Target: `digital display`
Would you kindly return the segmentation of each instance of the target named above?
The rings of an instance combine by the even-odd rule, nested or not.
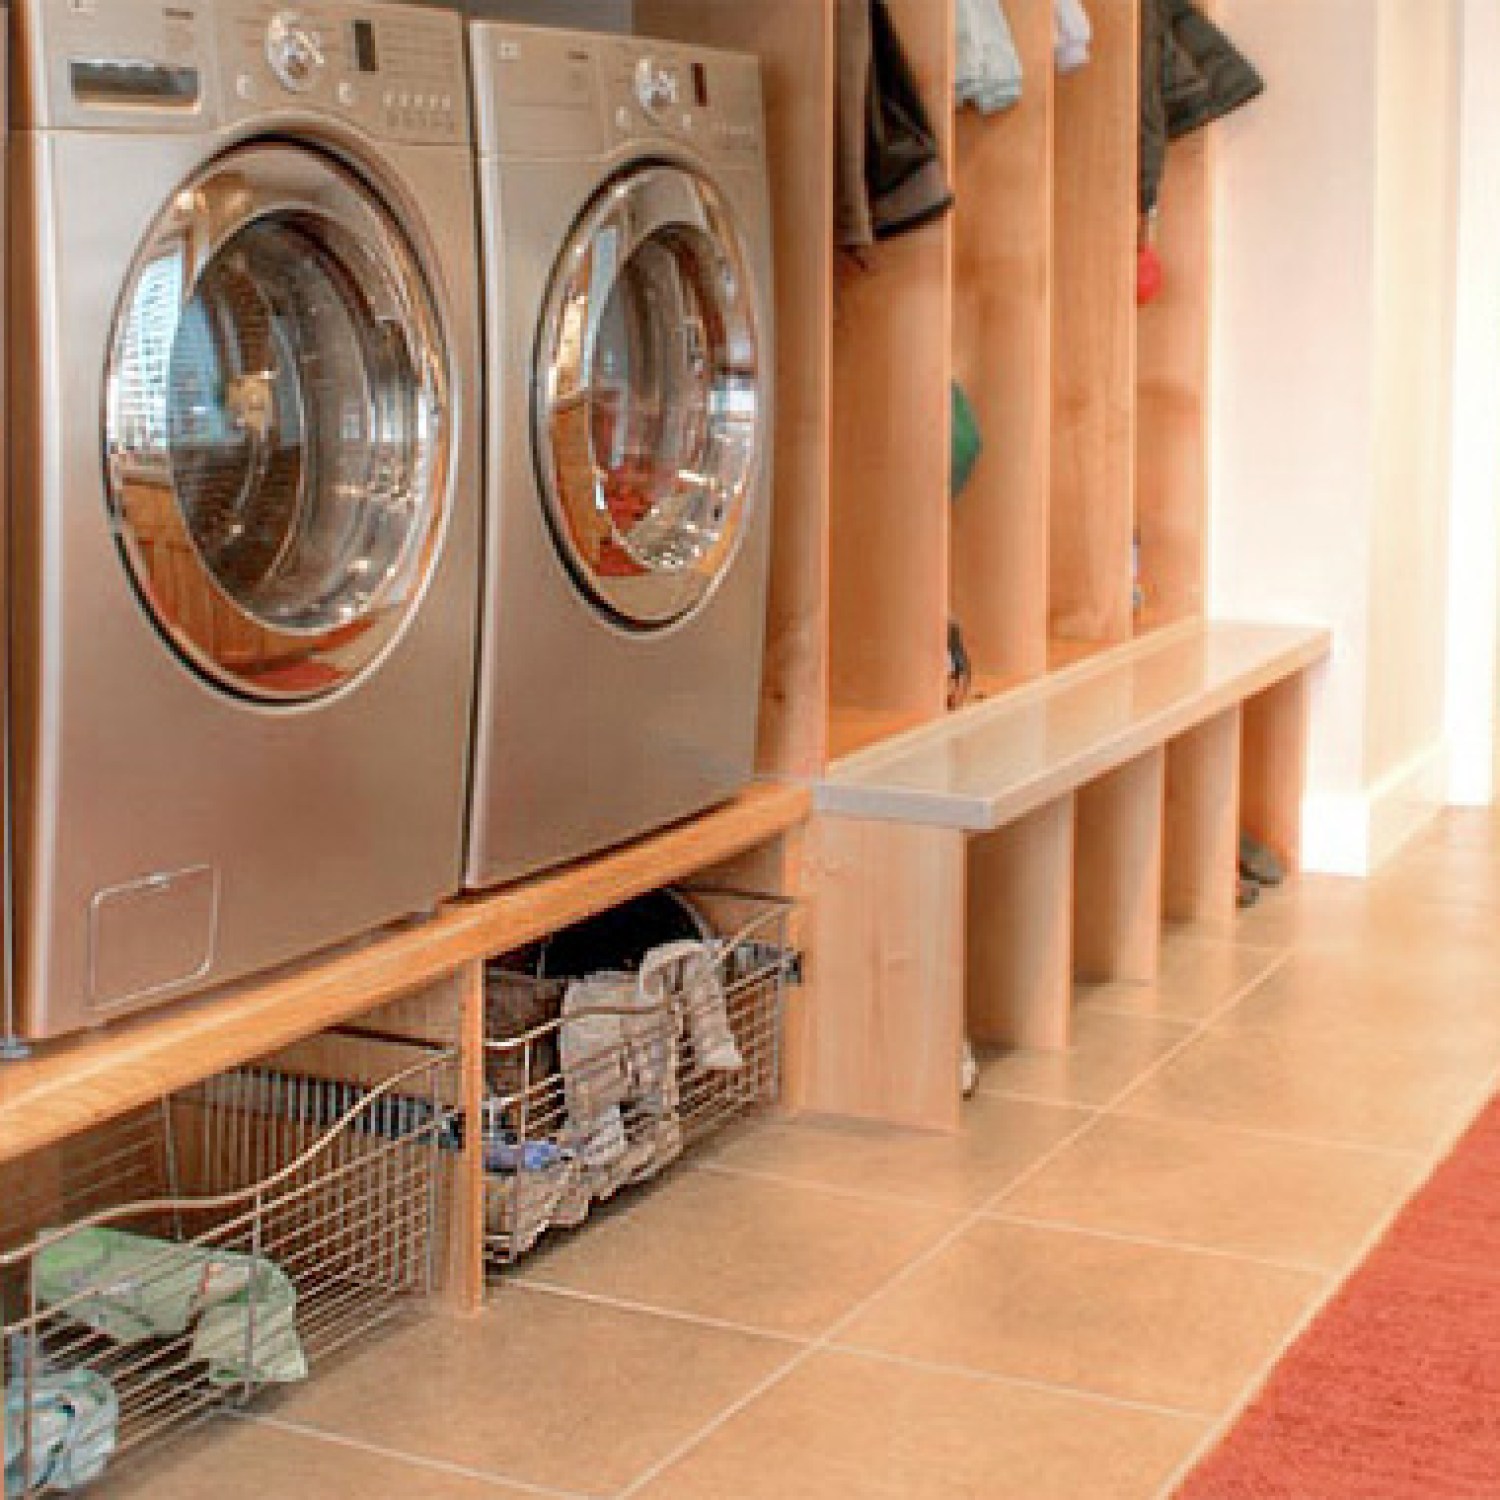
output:
[[[353,24],[353,36],[356,64],[359,72],[366,74],[377,74],[380,69],[375,28],[370,20],[355,20]]]
[[[692,69],[694,98],[698,108],[708,108],[710,102],[706,67],[701,63],[694,63]]]
[[[193,108],[199,103],[201,82],[198,70],[190,67],[178,67],[149,62],[114,60],[73,60],[69,67],[74,98],[82,104],[104,107],[152,106],[174,108]]]

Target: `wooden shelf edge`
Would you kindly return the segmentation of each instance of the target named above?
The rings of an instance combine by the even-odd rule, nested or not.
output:
[[[205,1077],[276,1051],[457,974],[471,965],[754,848],[800,826],[811,813],[811,792],[803,786],[759,783],[725,806],[592,860],[487,895],[456,902],[434,915],[249,982],[49,1046],[28,1060],[0,1065],[0,1161],[16,1159],[135,1109]]]

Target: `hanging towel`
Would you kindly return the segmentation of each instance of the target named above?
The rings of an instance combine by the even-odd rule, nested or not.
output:
[[[288,1383],[304,1380],[308,1370],[295,1325],[296,1291],[288,1276],[271,1261],[229,1251],[179,1244],[105,1228],[82,1229],[45,1247],[36,1258],[36,1281],[39,1300],[71,1321],[123,1345],[183,1337],[193,1327],[189,1360],[206,1363],[213,1384]]]
[[[627,1143],[620,1109],[629,1096],[623,1013],[634,1005],[635,979],[628,974],[604,974],[571,983],[563,999],[559,1044],[570,1144],[574,1144],[585,1167],[605,1167],[623,1155]]]
[[[104,1473],[116,1449],[120,1407],[115,1390],[102,1376],[88,1369],[35,1372],[29,1384],[19,1368],[7,1372],[4,1407],[4,1495],[7,1500],[29,1493],[77,1491],[97,1481]],[[29,1463],[27,1451],[27,1426],[31,1429]],[[28,1393],[30,1416],[27,1422]]]
[[[945,176],[936,136],[884,0],[840,0],[838,51],[837,229],[840,248],[855,251],[917,228],[947,212],[953,201]]]
[[[1077,71],[1090,61],[1092,41],[1092,24],[1081,0],[1054,0],[1054,50],[1057,71],[1065,74]]]
[[[1010,24],[999,0],[956,0],[956,101],[959,106],[970,105],[989,115],[1015,105],[1022,97],[1023,71]]]
[[[643,963],[640,976],[641,993],[660,1005],[674,996],[686,1020],[696,1068],[701,1072],[736,1072],[745,1065],[728,1020],[727,999],[720,976],[718,956],[713,946],[698,942],[681,942],[660,946],[649,953]]]

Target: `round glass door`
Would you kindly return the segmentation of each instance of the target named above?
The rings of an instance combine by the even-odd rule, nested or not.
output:
[[[356,175],[315,150],[266,142],[228,153],[180,191],[160,217],[137,263],[118,318],[107,385],[106,438],[109,496],[118,536],[139,592],[160,628],[192,665],[221,688],[269,702],[302,702],[349,684],[384,653],[414,611],[438,551],[445,520],[449,453],[447,372],[436,309],[414,250],[385,206]]]
[[[585,212],[556,267],[541,328],[533,390],[533,433],[539,476],[552,530],[571,570],[590,598],[617,622],[640,630],[665,628],[701,606],[730,567],[746,528],[763,440],[763,378],[757,297],[744,238],[724,198],[712,185],[685,169],[656,164],[627,174],[606,187]]]

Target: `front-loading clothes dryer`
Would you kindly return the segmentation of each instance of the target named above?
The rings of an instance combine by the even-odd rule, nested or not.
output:
[[[753,774],[765,622],[770,531],[772,346],[770,225],[759,70],[755,59],[670,44],[480,22],[471,31],[488,329],[486,579],[468,879],[477,888],[594,852],[700,810],[738,791]]]
[[[478,272],[464,31],[459,17],[413,6],[306,0],[291,11],[261,0],[16,0],[20,95],[12,140],[15,286],[10,588],[14,982],[8,1002],[11,1035],[48,1037],[279,964],[438,903],[460,886],[478,582]]]

